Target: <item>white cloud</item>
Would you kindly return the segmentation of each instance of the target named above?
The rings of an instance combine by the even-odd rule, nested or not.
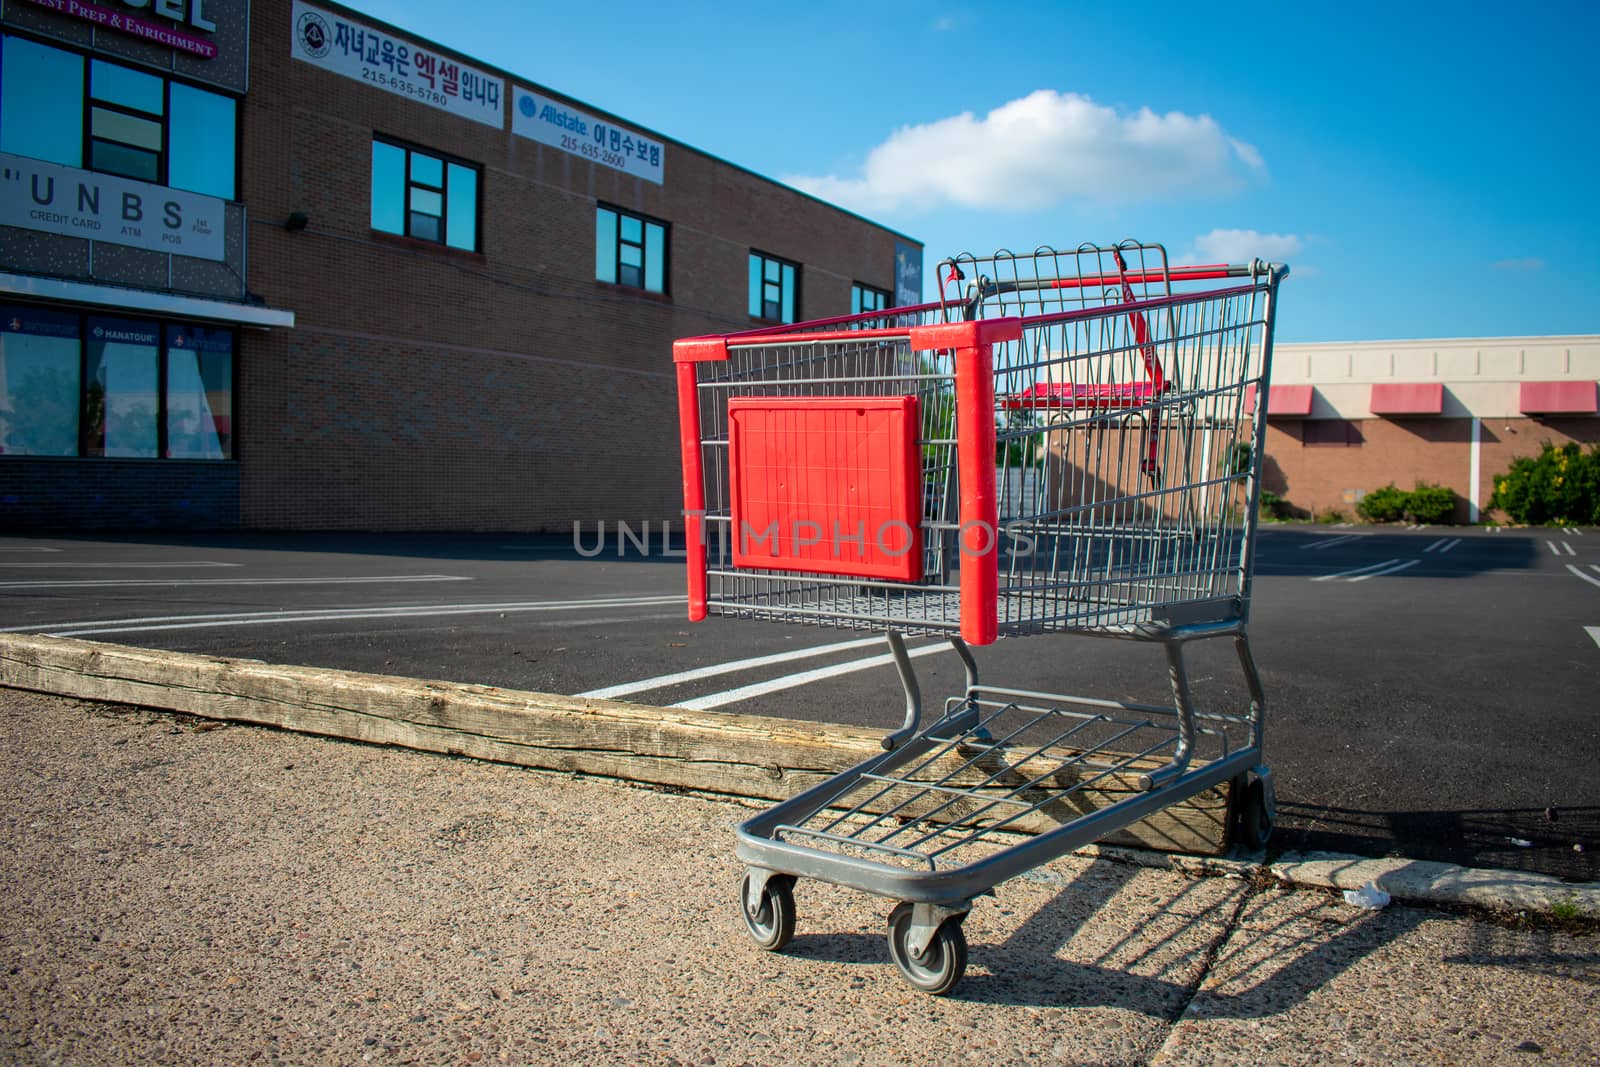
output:
[[[1189,251],[1178,260],[1182,263],[1246,263],[1255,258],[1279,262],[1290,261],[1302,251],[1304,241],[1296,234],[1264,234],[1252,229],[1215,229],[1195,238]]]
[[[1228,135],[1211,116],[1169,112],[1161,116],[1147,108],[1125,114],[1078,94],[1039,90],[978,117],[970,111],[924,124],[900,128],[868,154],[860,177],[794,175],[783,179],[802,190],[858,211],[879,212],[901,208],[929,208],[948,203],[975,208],[1024,211],[1041,209],[1066,200],[1125,201],[1224,193],[1239,187],[1242,173],[1265,168],[1258,150]]]

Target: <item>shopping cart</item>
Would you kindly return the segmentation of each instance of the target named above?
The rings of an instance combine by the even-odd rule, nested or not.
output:
[[[685,491],[690,619],[718,615],[884,632],[904,690],[904,721],[882,741],[886,751],[747,821],[738,829],[742,915],[760,946],[778,951],[793,937],[795,879],[809,877],[897,900],[888,920],[890,955],[913,987],[944,994],[965,972],[967,949],[961,925],[974,900],[1007,879],[1230,780],[1235,834],[1260,847],[1273,820],[1272,777],[1262,761],[1264,695],[1246,635],[1264,422],[1253,402],[1267,390],[1277,288],[1289,269],[1279,264],[1174,268],[1159,245],[1124,244],[952,259],[940,264],[941,298],[929,304],[727,336],[680,339],[675,346]],[[1043,633],[1092,634],[1160,644],[1171,683],[1170,706],[982,685],[970,646]],[[1244,678],[1243,707],[1196,708],[1185,663],[1185,644],[1230,637]],[[966,686],[925,729],[906,637],[946,638],[965,666]]]

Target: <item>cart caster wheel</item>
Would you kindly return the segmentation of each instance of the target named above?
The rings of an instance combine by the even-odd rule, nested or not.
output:
[[[782,950],[794,936],[796,916],[793,889],[796,879],[788,875],[772,875],[761,893],[758,907],[752,910],[749,899],[748,889],[752,875],[746,872],[740,890],[740,910],[749,934],[763,950],[775,952]]]
[[[1239,842],[1248,851],[1260,851],[1266,848],[1270,840],[1274,823],[1272,806],[1268,793],[1268,784],[1262,778],[1252,778],[1244,788],[1239,817]]]
[[[891,957],[905,979],[915,988],[933,995],[943,995],[952,989],[962,977],[967,965],[968,949],[962,926],[963,915],[948,919],[938,927],[925,952],[919,956],[913,954],[909,946],[913,907],[910,903],[901,903],[892,910],[888,920],[889,945]]]

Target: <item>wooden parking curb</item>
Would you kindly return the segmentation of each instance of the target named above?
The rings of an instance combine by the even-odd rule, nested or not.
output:
[[[494,761],[537,769],[598,775],[642,783],[769,800],[785,799],[879,751],[879,734],[845,726],[759,716],[688,710],[497,688],[149,649],[64,638],[0,632],[0,685],[64,696],[176,711],[212,719],[266,725],[312,734]],[[1107,839],[1111,843],[1203,855],[1217,855],[1227,847],[1227,788],[1219,787],[1167,808]],[[1134,786],[1115,780],[1081,790],[1072,798],[1083,810],[1104,805]],[[1043,813],[1028,829],[1037,832],[1055,823]]]

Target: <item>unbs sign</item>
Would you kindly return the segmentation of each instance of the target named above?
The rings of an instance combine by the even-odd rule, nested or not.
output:
[[[224,228],[226,203],[220,199],[109,175],[67,167],[0,152],[0,225],[94,240],[216,261],[225,261]]]

